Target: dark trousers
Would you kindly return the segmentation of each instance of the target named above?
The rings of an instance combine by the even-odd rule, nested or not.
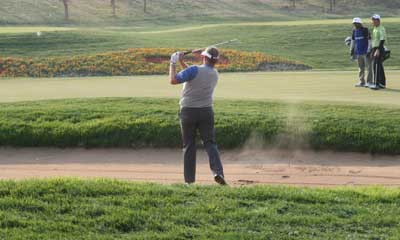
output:
[[[379,48],[374,48],[372,52],[372,56],[373,60],[372,59],[373,69],[373,78],[374,84],[386,86],[386,78],[383,64],[383,60],[384,50],[382,49],[380,49],[380,56],[378,57],[374,57],[375,53]]]
[[[214,175],[218,174],[223,176],[223,168],[218,148],[216,142],[214,123],[214,113],[212,107],[208,108],[182,108],[180,112],[180,121],[183,144],[184,160],[184,176],[186,184],[195,182],[196,166],[196,140],[197,132],[199,132],[204,146],[209,158],[210,167]]]

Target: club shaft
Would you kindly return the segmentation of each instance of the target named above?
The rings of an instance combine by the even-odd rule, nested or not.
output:
[[[236,39],[232,39],[234,40],[228,40],[230,41],[221,42],[216,44],[210,45],[213,46],[219,46],[228,44],[234,42],[239,41]],[[204,47],[204,48],[197,49],[184,52],[184,55],[186,55],[190,54],[194,52],[201,51],[207,48],[208,47]]]

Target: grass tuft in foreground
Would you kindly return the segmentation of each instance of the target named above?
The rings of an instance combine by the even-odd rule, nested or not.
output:
[[[364,188],[318,189],[261,186],[237,188],[206,186],[162,185],[132,183],[108,180],[52,179],[54,180],[0,181],[0,239],[7,239],[142,239],[318,239],[397,239],[400,233],[400,190],[377,187]]]

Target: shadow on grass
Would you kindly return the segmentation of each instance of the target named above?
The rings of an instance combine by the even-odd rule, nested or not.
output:
[[[400,93],[400,89],[396,89],[386,88],[385,91],[392,92]]]

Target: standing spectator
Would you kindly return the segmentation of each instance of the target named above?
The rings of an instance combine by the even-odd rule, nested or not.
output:
[[[372,55],[373,75],[374,85],[370,88],[374,90],[383,89],[386,87],[386,78],[384,69],[383,64],[385,52],[385,42],[387,38],[386,36],[386,32],[385,28],[381,24],[381,17],[376,14],[372,16],[372,22],[374,27],[372,34]]]
[[[359,82],[355,87],[369,87],[372,83],[372,67],[370,55],[371,48],[370,45],[371,36],[368,28],[364,27],[360,18],[354,18],[353,21],[354,29],[353,29],[351,45],[351,54],[354,59],[358,61],[359,71]],[[365,72],[368,68],[367,83],[365,80]]]

